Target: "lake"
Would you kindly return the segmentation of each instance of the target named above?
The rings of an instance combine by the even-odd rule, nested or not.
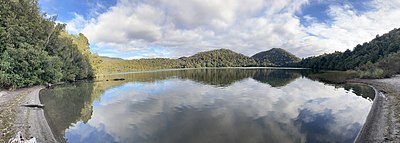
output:
[[[94,142],[149,143],[254,143],[267,142],[271,143],[336,142],[353,142],[357,136],[365,121],[372,104],[374,90],[366,85],[356,84],[335,85],[321,82],[317,79],[311,78],[313,73],[308,70],[292,69],[238,68],[228,68],[224,69],[195,69],[119,74],[99,77],[97,82],[81,82],[56,86],[52,89],[41,90],[40,101],[46,105],[45,114],[50,125],[57,139],[61,142],[84,143]],[[124,78],[125,80],[113,81],[117,78]]]

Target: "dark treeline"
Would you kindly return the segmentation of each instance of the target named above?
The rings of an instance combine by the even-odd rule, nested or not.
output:
[[[7,88],[12,88],[28,86],[47,83],[55,83],[61,81],[73,81],[81,79],[92,78],[95,74],[91,63],[98,63],[99,59],[94,55],[89,52],[87,38],[82,34],[77,36],[69,35],[65,29],[65,25],[55,23],[55,17],[48,18],[46,14],[41,14],[37,0],[0,0],[0,87]]]
[[[361,77],[370,78],[378,78],[389,77],[400,72],[400,29],[395,29],[381,36],[377,35],[372,41],[361,44],[363,45],[358,45],[352,50],[347,50],[344,52],[337,52],[330,54],[324,54],[319,56],[306,58],[297,64],[297,66],[311,68],[315,69],[334,70],[358,70]]]

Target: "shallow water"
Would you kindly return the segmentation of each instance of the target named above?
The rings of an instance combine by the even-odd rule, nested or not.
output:
[[[305,70],[248,69],[193,69],[191,70],[180,70],[116,75],[101,77],[99,82],[85,82],[61,85],[49,90],[42,90],[40,97],[42,102],[46,105],[45,112],[49,122],[59,141],[83,143],[92,142],[178,143],[216,143],[289,142],[353,142],[361,128],[372,105],[373,91],[369,86],[355,84],[349,85],[331,85],[307,78],[307,75],[312,74]],[[124,81],[113,81],[114,78],[124,78]]]

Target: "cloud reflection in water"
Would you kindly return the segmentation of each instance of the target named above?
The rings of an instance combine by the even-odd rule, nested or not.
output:
[[[173,78],[154,82],[131,82],[115,88],[105,91],[100,100],[93,103],[93,114],[87,123],[79,122],[67,129],[65,135],[69,142],[91,142],[95,141],[112,142],[148,142],[181,143],[244,142],[248,143],[255,142],[352,142],[362,126],[372,103],[366,99],[349,92],[342,88],[337,88],[304,78],[298,78],[294,81],[284,86],[276,88],[249,78],[237,82],[225,87],[219,87],[203,84],[186,79]]]

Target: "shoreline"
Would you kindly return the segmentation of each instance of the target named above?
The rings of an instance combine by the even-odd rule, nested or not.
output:
[[[382,106],[382,103],[385,97],[383,93],[382,95],[374,86],[368,85],[373,88],[375,92],[375,96],[370,110],[368,114],[365,122],[363,126],[357,136],[355,141],[353,142],[358,143],[363,143],[368,141],[372,139],[368,139],[370,134],[371,134],[371,130],[375,127],[370,127],[374,124],[376,123],[373,123],[379,120],[377,118],[381,117],[380,113],[382,113],[381,110],[382,108],[378,106]]]
[[[350,80],[347,82],[361,83],[366,84],[372,87],[375,91],[375,98],[371,107],[370,111],[367,116],[367,118],[362,128],[354,142],[357,143],[382,142],[400,142],[400,115],[398,114],[400,110],[400,99],[399,95],[400,91],[400,76],[398,75],[393,77],[385,79],[356,79]]]
[[[57,142],[55,139],[51,129],[44,114],[44,109],[40,108],[32,107],[27,107],[21,106],[27,104],[41,104],[39,97],[39,94],[42,89],[44,89],[44,86],[33,86],[31,87],[23,88],[12,91],[0,91],[0,110],[1,116],[0,120],[2,124],[0,132],[1,134],[0,142],[8,142],[8,140],[16,135],[16,133],[20,131],[25,139],[29,139],[31,137],[35,137],[38,142]]]

